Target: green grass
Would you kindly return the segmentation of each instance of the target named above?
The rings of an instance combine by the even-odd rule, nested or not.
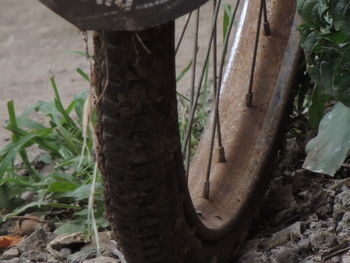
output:
[[[54,98],[50,101],[41,101],[27,108],[21,115],[17,115],[14,101],[7,102],[9,119],[5,128],[11,132],[10,142],[0,151],[0,216],[2,223],[10,217],[30,213],[55,220],[57,229],[55,233],[68,233],[80,231],[91,234],[94,226],[101,228],[108,228],[108,223],[103,215],[104,211],[103,188],[101,175],[96,169],[94,158],[93,134],[89,128],[85,140],[83,135],[84,107],[88,95],[87,91],[77,94],[66,108],[63,104],[54,76],[50,79]],[[201,104],[195,119],[194,132],[191,143],[194,148],[198,143],[200,135],[209,114],[203,110],[208,94],[208,79],[206,78],[204,90],[201,99]],[[178,93],[178,97],[182,109],[188,109],[189,100],[184,96]],[[183,131],[189,120],[185,117],[179,120],[180,129]],[[30,200],[24,200],[22,196],[29,193],[34,197]],[[78,73],[88,80],[88,75],[79,68]],[[40,153],[34,157],[29,157],[33,151]],[[189,66],[181,74],[187,74]],[[95,115],[93,115],[92,126],[95,121]],[[38,116],[41,121],[37,122]]]
[[[87,98],[87,92],[83,92],[75,96],[68,106],[64,107],[53,75],[50,80],[54,96],[52,100],[45,102],[41,101],[29,107],[20,116],[15,113],[15,105],[13,101],[8,102],[8,108],[9,120],[6,127],[12,134],[10,142],[0,151],[0,204],[2,222],[12,216],[33,212],[39,215],[55,219],[58,233],[82,231],[87,232],[92,232],[91,215],[91,208],[89,202],[92,186],[94,190],[94,206],[93,212],[96,217],[96,223],[98,227],[107,227],[108,223],[103,216],[103,187],[100,174],[96,172],[93,151],[93,138],[92,131],[88,131],[85,141],[83,135],[83,125],[84,105]],[[32,193],[34,199],[25,201],[21,196],[26,193]],[[34,159],[30,159],[29,154],[34,149],[40,153]],[[32,118],[33,114],[44,120],[43,122],[37,122]],[[44,176],[41,170],[44,166],[47,171]],[[85,142],[86,148],[81,151]],[[84,73],[79,68],[79,73]]]

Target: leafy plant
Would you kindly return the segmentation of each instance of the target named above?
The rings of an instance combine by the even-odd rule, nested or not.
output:
[[[95,163],[93,159],[93,137],[92,132],[88,132],[87,137],[83,138],[83,127],[84,105],[87,98],[87,92],[79,93],[65,109],[63,104],[53,75],[50,80],[53,89],[54,97],[52,101],[45,102],[41,101],[31,106],[22,115],[16,116],[14,101],[9,101],[8,106],[9,120],[6,127],[12,134],[10,142],[0,151],[0,197],[1,195],[0,207],[3,221],[9,217],[33,211],[46,216],[60,219],[57,223],[57,233],[82,231],[91,232],[91,220],[88,220],[89,210],[89,198],[91,198],[91,188],[95,189],[94,199],[95,205],[93,211],[96,217],[96,224],[100,227],[106,227],[108,223],[103,216],[103,187],[100,174],[96,174]],[[77,72],[86,78],[88,76],[79,68]],[[39,153],[36,157],[29,157],[34,150]],[[29,193],[33,196],[29,200],[22,197]],[[45,121],[36,121],[32,116],[38,116]],[[86,143],[85,151],[80,151]]]
[[[350,105],[350,2],[347,0],[298,0],[298,10],[303,20],[303,25],[300,26],[301,35],[302,39],[301,44],[305,54],[307,65],[307,70],[314,84],[312,102],[309,111],[310,120],[313,126],[317,128],[327,108],[334,103],[328,103],[338,101],[349,107]],[[324,146],[330,144],[333,136],[322,136],[327,141],[318,142]],[[329,129],[324,125],[320,126],[320,133],[324,132],[324,128],[330,133],[335,133],[335,129]],[[342,118],[338,108],[333,118]],[[323,170],[319,170],[318,172],[333,174]],[[349,114],[345,108],[343,108],[345,114]],[[334,157],[329,151],[329,158]],[[316,157],[315,162],[321,162]],[[338,159],[337,163],[341,162]]]

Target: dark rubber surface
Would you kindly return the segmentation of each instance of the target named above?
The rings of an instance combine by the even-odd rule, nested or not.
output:
[[[100,168],[105,176],[106,188],[106,201],[111,223],[115,230],[119,244],[129,263],[138,263],[183,262],[183,256],[194,242],[194,238],[186,221],[182,204],[184,197],[179,188],[179,181],[184,176],[178,133],[173,47],[174,27],[173,23],[161,26],[137,33],[123,32],[98,32],[95,37],[96,62],[95,67],[95,82],[98,96],[104,95],[97,107],[98,124],[97,131],[99,142],[99,158]]]

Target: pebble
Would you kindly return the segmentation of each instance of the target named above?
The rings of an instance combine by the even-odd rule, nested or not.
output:
[[[331,215],[333,210],[333,205],[332,205],[334,201],[335,192],[330,190],[322,190],[315,198],[312,203],[312,206],[317,207],[316,214],[323,218],[328,215]]]
[[[345,263],[350,263],[350,256],[346,255],[342,257],[342,261],[340,262]]]
[[[20,258],[12,258],[14,259],[4,261],[1,263],[24,263],[23,260],[22,262]]]
[[[319,228],[321,227],[321,223],[319,222],[311,222],[310,225],[310,229],[314,229]]]
[[[335,218],[339,218],[345,213],[349,211],[350,211],[350,190],[349,190],[339,193],[335,198],[335,202],[333,210],[333,215]]]
[[[11,259],[18,257],[20,253],[18,249],[16,247],[12,247],[14,248],[11,248],[7,250],[2,254],[2,258],[6,260]]]
[[[63,234],[55,237],[51,242],[47,244],[46,248],[50,254],[57,258],[66,257],[70,255],[71,253],[71,249],[69,252],[66,248],[70,249],[70,246],[75,246],[79,244],[82,246],[86,243],[85,242],[83,234],[79,233],[73,233],[71,234]]]
[[[296,255],[292,249],[288,247],[280,247],[273,250],[271,258],[271,263],[294,263],[296,258]]]
[[[253,250],[245,254],[239,259],[238,263],[266,263],[270,262],[264,254],[264,253]]]
[[[21,258],[24,258],[30,262],[47,262],[47,254],[43,252],[36,250],[31,250],[27,251],[24,251],[21,256]]]
[[[263,243],[264,248],[268,250],[275,247],[294,239],[300,237],[301,233],[301,222],[297,222],[292,225],[291,225],[284,229],[276,233],[269,239]]]
[[[72,250],[69,248],[62,248],[60,251],[60,253],[62,257],[62,258],[66,258],[70,255],[72,254]]]
[[[311,234],[310,238],[312,247],[315,249],[324,249],[332,247],[336,240],[336,238],[334,234],[330,232],[324,231],[321,230]]]
[[[340,221],[344,224],[350,224],[350,212],[346,212],[343,216],[342,221]]]
[[[119,261],[117,259],[109,257],[101,256],[96,258],[83,261],[83,263],[119,263]]]
[[[336,256],[334,257],[332,257],[329,262],[330,263],[340,263],[340,257]]]
[[[48,243],[47,242],[47,237],[46,232],[42,229],[40,228],[34,232],[21,242],[17,245],[18,250],[22,252],[25,251],[36,250],[44,244]]]
[[[311,243],[310,239],[306,238],[301,239],[297,244],[298,248],[298,250],[301,252],[305,252],[310,250],[311,248]]]

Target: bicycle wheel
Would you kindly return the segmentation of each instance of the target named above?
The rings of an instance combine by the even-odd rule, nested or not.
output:
[[[236,253],[254,214],[261,202],[269,181],[269,170],[274,161],[282,122],[285,117],[299,57],[299,39],[296,30],[295,1],[269,0],[268,9],[271,36],[261,36],[260,24],[265,20],[265,33],[269,34],[267,22],[264,17],[265,1],[250,0],[233,6],[233,14],[241,10],[235,35],[226,65],[226,78],[218,71],[214,78],[216,96],[211,118],[202,136],[190,167],[185,170],[184,159],[192,135],[185,135],[182,147],[178,123],[175,68],[175,55],[174,21],[138,32],[114,31],[100,31],[95,34],[95,58],[94,83],[97,93],[97,113],[98,161],[105,180],[105,193],[107,212],[119,246],[129,263],[216,262],[230,262]],[[221,139],[218,151],[212,151],[215,132]],[[209,46],[214,46],[215,25],[210,33]],[[214,26],[221,1],[217,1],[213,18]],[[200,90],[193,97],[193,105],[198,101]],[[207,70],[203,69],[200,79],[204,77]],[[205,56],[204,65],[208,60],[209,55]],[[196,107],[191,106],[192,116]],[[189,121],[187,131],[191,130]],[[232,15],[230,24],[234,24]]]

